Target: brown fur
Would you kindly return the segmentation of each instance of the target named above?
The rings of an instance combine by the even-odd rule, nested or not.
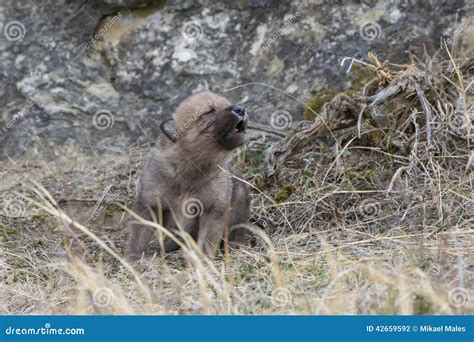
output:
[[[152,211],[159,217],[158,209],[161,205],[164,226],[171,231],[181,229],[191,234],[206,255],[213,257],[229,227],[242,223],[247,223],[250,215],[250,202],[248,189],[245,184],[219,169],[218,165],[227,170],[231,170],[228,159],[231,150],[243,144],[245,140],[245,132],[248,116],[236,115],[234,106],[226,99],[211,92],[202,92],[189,97],[178,106],[171,120],[166,121],[160,126],[168,138],[164,138],[158,148],[152,152],[140,178],[134,209],[137,214],[148,220],[152,220]],[[153,236],[153,228],[140,224],[133,224],[125,255],[130,260],[140,258],[147,248]],[[196,215],[189,215],[183,205],[187,203],[194,203],[203,210]],[[179,248],[173,240],[166,239],[164,243],[165,253]],[[242,126],[235,126],[240,121]]]

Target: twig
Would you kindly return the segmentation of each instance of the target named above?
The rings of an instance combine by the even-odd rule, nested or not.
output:
[[[431,147],[431,128],[432,116],[430,106],[427,100],[423,91],[417,82],[415,82],[415,88],[419,99],[425,113],[426,129],[426,135],[427,145]]]

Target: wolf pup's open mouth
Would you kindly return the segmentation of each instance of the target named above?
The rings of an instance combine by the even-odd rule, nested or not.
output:
[[[232,133],[246,133],[247,123],[248,125],[248,120],[246,119],[241,119],[236,125],[233,129]]]

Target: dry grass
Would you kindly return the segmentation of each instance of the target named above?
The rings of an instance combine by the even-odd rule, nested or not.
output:
[[[136,218],[127,210],[134,195],[135,183],[146,158],[147,148],[131,148],[121,154],[85,155],[72,146],[58,147],[45,160],[32,157],[1,163],[3,213],[0,232],[0,313],[5,314],[380,314],[474,314],[474,229],[472,133],[472,66],[465,69],[449,56],[435,62],[392,68],[374,59],[368,68],[373,69],[376,80],[357,101],[371,108],[367,99],[400,80],[410,72],[424,71],[432,84],[419,79],[427,104],[410,87],[378,104],[386,107],[382,118],[374,108],[350,127],[319,138],[312,137],[296,147],[278,167],[278,173],[270,179],[264,177],[266,147],[255,145],[239,150],[235,158],[253,187],[254,245],[220,254],[214,263],[204,259],[192,240],[186,237],[183,250],[166,255],[153,255],[145,259],[134,269],[121,259],[129,223]],[[461,112],[469,122],[462,127],[452,127],[452,116]],[[431,125],[426,125],[426,107],[430,112]],[[163,228],[150,222],[159,231]]]

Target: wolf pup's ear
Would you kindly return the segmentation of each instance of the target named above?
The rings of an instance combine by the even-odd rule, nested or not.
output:
[[[175,123],[173,119],[169,119],[164,121],[160,124],[160,128],[162,131],[171,141],[176,142],[176,141],[178,137],[176,130]]]

